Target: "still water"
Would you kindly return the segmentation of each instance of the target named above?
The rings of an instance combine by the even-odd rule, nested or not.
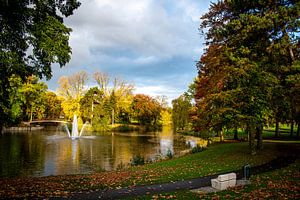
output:
[[[171,128],[165,128],[159,132],[136,133],[138,132],[105,134],[107,135],[94,134],[92,135],[84,134],[81,138],[74,140],[68,138],[67,133],[63,131],[40,131],[24,132],[6,133],[0,134],[0,177],[15,176],[41,176],[71,174],[88,173],[103,170],[116,170],[118,166],[130,163],[133,156],[140,155],[147,159],[154,159],[160,156],[165,156],[169,150],[174,154],[179,154],[179,152],[187,149],[196,144],[198,142],[190,137],[186,137],[174,134]]]

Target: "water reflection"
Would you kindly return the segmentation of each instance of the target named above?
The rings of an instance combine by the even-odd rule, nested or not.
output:
[[[163,155],[167,155],[168,152],[172,152],[170,153],[174,154],[174,146],[173,142],[174,140],[173,133],[171,127],[164,127],[163,131],[159,134],[158,133],[160,140],[160,153]]]
[[[70,140],[65,132],[54,132],[47,131],[19,133],[7,133],[0,135],[0,176],[42,176],[66,174],[87,173],[100,170],[113,170],[117,168],[120,163],[124,164],[128,164],[134,155],[140,155],[147,159],[153,159],[158,155],[166,155],[170,150],[174,155],[183,150],[189,148],[185,137],[174,134],[170,128],[165,128],[162,132],[139,133],[135,132],[127,133],[116,133],[112,135],[88,136],[84,136],[76,140]]]

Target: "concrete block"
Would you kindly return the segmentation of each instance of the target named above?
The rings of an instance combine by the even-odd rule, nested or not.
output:
[[[215,179],[211,179],[211,183],[213,188],[220,190],[224,190],[228,188],[228,187],[232,187],[236,186],[236,174],[234,173],[231,173],[227,174],[220,175]]]
[[[228,188],[228,181],[225,181],[221,182],[216,179],[211,179],[212,187],[219,190],[224,190]]]
[[[230,180],[235,179],[236,181],[236,173],[229,173],[228,176],[229,181]]]
[[[220,175],[217,177],[218,181],[227,181],[228,179],[228,174],[222,174],[224,175]]]

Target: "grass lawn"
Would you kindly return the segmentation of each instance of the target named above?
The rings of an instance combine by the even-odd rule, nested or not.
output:
[[[286,140],[290,141],[292,140],[296,140],[300,141],[300,139],[296,137],[297,130],[297,126],[294,126],[293,132],[293,136],[291,138],[290,134],[290,130],[291,128],[289,124],[280,124],[279,129],[279,137],[275,139],[280,140]],[[263,134],[263,139],[274,139],[275,133],[275,126],[270,126],[268,127],[264,127]],[[181,130],[182,134],[189,135],[193,136],[206,138],[209,135],[201,135],[201,133],[199,133],[191,131],[182,131]],[[245,132],[244,130],[239,128],[238,131],[238,138],[243,140],[247,140],[248,136]],[[229,140],[234,138],[234,134],[233,130],[226,130],[224,134],[224,138]],[[219,137],[216,137],[216,134],[212,134],[208,137],[210,137],[215,141],[219,141]]]
[[[284,147],[279,148],[278,143],[269,143],[264,145],[264,150],[253,157],[248,152],[248,143],[224,143],[222,144],[215,144],[204,151],[199,153],[187,155],[183,157],[173,159],[137,167],[133,167],[122,171],[93,173],[85,175],[76,175],[54,176],[35,178],[30,177],[12,178],[0,178],[0,198],[22,198],[60,196],[68,196],[71,192],[88,191],[93,191],[106,188],[117,188],[127,186],[143,185],[176,181],[205,176],[207,175],[232,171],[240,169],[244,164],[250,164],[251,166],[260,165],[273,159],[277,156],[286,152],[281,150],[299,144],[289,144]]]
[[[278,152],[275,144],[266,144],[264,151],[255,156],[251,156],[248,152],[248,143],[226,143],[224,144],[217,144],[210,147],[206,150],[202,152],[185,156],[180,158],[163,161],[139,167],[132,168],[131,170],[137,172],[142,172],[139,178],[134,177],[132,180],[134,184],[142,185],[146,184],[161,183],[179,180],[184,180],[213,174],[226,172],[241,169],[243,165],[248,164],[253,166],[265,163],[276,157],[281,152]]]
[[[276,139],[283,140],[296,140],[300,141],[299,138],[296,138],[297,126],[294,127],[293,133],[293,137],[290,136],[290,126],[286,124],[280,124],[279,131],[279,137]],[[274,138],[275,134],[275,126],[272,126],[268,127],[264,127],[263,134],[263,138],[266,139]],[[225,133],[224,137],[228,139],[233,139],[234,135],[232,130],[230,130]],[[247,136],[242,129],[238,129],[238,137],[241,138],[247,138]]]
[[[300,160],[297,160],[295,163],[285,168],[272,171],[251,177],[251,184],[246,186],[240,186],[223,191],[215,193],[205,194],[199,194],[188,191],[189,190],[183,191],[170,192],[131,198],[127,199],[189,199],[300,199]]]

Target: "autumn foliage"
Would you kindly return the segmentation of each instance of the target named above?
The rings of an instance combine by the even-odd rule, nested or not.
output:
[[[208,131],[221,132],[225,129],[242,128],[249,134],[251,152],[255,154],[256,149],[262,149],[262,142],[261,135],[264,124],[292,121],[296,121],[300,126],[299,109],[299,100],[293,91],[299,91],[299,78],[296,82],[295,76],[299,77],[299,43],[299,14],[300,8],[298,2],[291,0],[280,1],[276,0],[266,1],[233,1],[220,1],[212,3],[208,13],[203,15],[200,29],[205,35],[207,48],[197,64],[198,75],[195,98],[198,109],[198,119],[197,126],[200,131]],[[256,147],[254,143],[254,137],[259,138]]]

